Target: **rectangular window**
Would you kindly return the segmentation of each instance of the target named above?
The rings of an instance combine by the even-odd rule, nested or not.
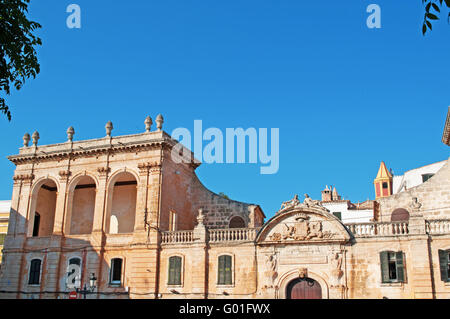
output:
[[[380,253],[380,260],[382,280],[383,283],[401,282],[405,282],[404,267],[404,261],[403,252],[391,252],[385,251]]]
[[[396,257],[395,253],[390,253],[392,252],[388,253],[388,258],[389,276],[389,280],[394,281],[398,280],[397,279],[397,270]]]
[[[439,259],[441,276],[441,280],[445,282],[450,282],[450,250],[439,250]]]
[[[221,285],[231,285],[232,283],[232,257],[228,255],[223,255],[219,257],[218,262],[218,284]]]
[[[40,276],[41,264],[41,260],[37,259],[33,259],[31,262],[30,266],[29,279],[28,284],[31,285],[36,285],[40,284]]]
[[[168,285],[181,285],[181,276],[182,262],[182,258],[178,256],[174,256],[169,258],[169,274]]]
[[[382,189],[387,189],[388,187],[388,183],[387,182],[383,182],[382,186],[384,188]]]
[[[342,220],[342,216],[341,212],[333,212],[333,215],[339,219],[340,220]]]
[[[115,258],[111,260],[111,265],[110,280],[110,284],[119,285],[121,284],[122,274],[122,259],[120,258]]]

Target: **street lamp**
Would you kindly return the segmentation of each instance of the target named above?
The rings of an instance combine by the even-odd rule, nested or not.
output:
[[[77,288],[76,289],[77,293],[79,293],[83,295],[83,299],[86,299],[86,295],[89,294],[93,293],[96,288],[96,284],[97,278],[96,278],[94,273],[92,273],[90,277],[89,282],[90,285],[89,290],[86,285],[85,283],[83,289]]]

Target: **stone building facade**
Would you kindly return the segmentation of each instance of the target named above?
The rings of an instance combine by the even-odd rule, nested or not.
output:
[[[96,278],[96,286],[88,298],[427,298],[450,298],[450,161],[426,183],[393,196],[379,199],[377,206],[378,221],[345,224],[318,202],[306,196],[302,201],[297,196],[283,204],[278,212],[266,222],[264,213],[258,205],[235,202],[207,190],[196,177],[195,170],[199,165],[186,149],[177,150],[178,143],[162,130],[163,116],[157,116],[157,130],[151,131],[151,119],[146,119],[146,133],[116,137],[111,136],[112,122],[106,125],[106,138],[73,142],[74,129],[68,129],[68,142],[38,147],[39,134],[24,135],[24,147],[10,159],[16,166],[8,232],[5,241],[0,287],[0,298],[67,298],[70,291],[90,283],[91,276]],[[393,221],[388,218],[398,207],[409,211],[408,218]]]

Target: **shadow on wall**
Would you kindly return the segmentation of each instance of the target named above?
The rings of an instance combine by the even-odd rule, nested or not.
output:
[[[78,292],[78,298],[99,299],[115,298],[128,299],[129,295],[127,284],[125,255],[120,252],[108,252],[104,247],[108,236],[103,232],[92,232],[92,215],[87,222],[79,219],[78,213],[83,214],[87,211],[93,212],[86,203],[90,201],[95,194],[95,189],[79,188],[80,192],[74,192],[73,198],[74,204],[71,213],[74,218],[68,218],[66,223],[69,235],[62,235],[54,234],[57,189],[55,184],[48,180],[41,187],[29,210],[33,213],[28,224],[24,217],[16,211],[11,209],[8,233],[5,239],[2,264],[0,270],[0,299],[69,299],[69,293],[74,291],[78,288],[88,288],[86,296]],[[95,276],[95,290],[89,289]],[[89,185],[87,180],[83,180],[83,185]],[[83,205],[89,209],[83,210]]]

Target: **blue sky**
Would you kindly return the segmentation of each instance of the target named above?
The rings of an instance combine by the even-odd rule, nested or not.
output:
[[[450,28],[445,19],[434,24],[434,31],[425,37],[421,35],[423,12],[421,1],[334,1],[201,0],[181,1],[31,0],[30,16],[44,26],[39,32],[43,40],[39,53],[41,74],[7,99],[13,107],[13,122],[0,118],[0,199],[10,199],[14,166],[5,156],[18,153],[24,132],[40,131],[40,145],[66,141],[66,128],[75,126],[77,140],[104,137],[104,124],[110,119],[114,124],[113,135],[133,134],[144,130],[144,118],[162,113],[165,118],[164,129],[169,133],[178,126],[193,129],[193,120],[202,119],[204,127],[216,127],[224,130],[228,127],[280,127],[280,169],[276,175],[259,175],[260,164],[223,164],[203,165],[196,170],[202,182],[213,191],[226,193],[231,199],[260,204],[268,217],[272,216],[284,200],[306,193],[317,200],[326,184],[335,184],[341,194],[355,202],[374,197],[373,181],[382,160],[398,174],[413,168],[449,158],[448,147],[441,143],[444,120],[449,105],[450,67]],[[82,12],[82,28],[78,30],[66,28],[66,7],[73,2],[81,6]],[[368,29],[366,8],[372,2],[381,6],[382,29]]]

